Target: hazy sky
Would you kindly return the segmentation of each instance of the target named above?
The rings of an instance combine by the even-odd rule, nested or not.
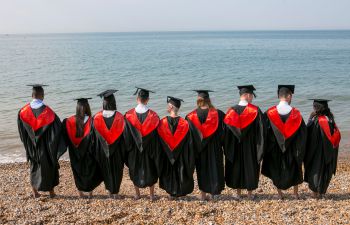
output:
[[[306,29],[350,29],[350,0],[1,0],[0,5],[0,33],[31,33],[74,32],[101,32],[146,31],[227,30]]]

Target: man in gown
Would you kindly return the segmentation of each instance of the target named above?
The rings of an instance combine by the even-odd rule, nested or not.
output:
[[[32,87],[32,101],[24,106],[18,113],[18,128],[20,137],[26,151],[26,157],[30,164],[30,180],[34,197],[40,197],[39,191],[49,192],[51,197],[55,197],[54,187],[59,184],[59,165],[58,160],[65,151],[65,143],[62,134],[62,124],[59,118],[50,107],[44,104],[44,91],[43,87],[48,85],[36,84],[31,85],[27,85]]]
[[[240,97],[239,103],[228,110],[224,120],[226,127],[224,146],[226,159],[225,164],[225,177],[227,186],[237,190],[237,197],[241,199],[241,189],[248,189],[248,198],[253,199],[252,191],[258,188],[260,169],[260,163],[262,159],[265,134],[263,122],[263,115],[259,107],[252,104],[253,99],[256,95],[254,94],[255,89],[253,85],[247,85],[245,86],[238,86]]]
[[[177,115],[183,100],[174,97],[168,96],[167,102],[168,104],[167,110],[169,115],[160,120],[157,130],[160,137],[162,157],[161,156],[158,164],[160,173],[159,182],[159,186],[167,192],[170,196],[170,198],[184,196],[193,192],[194,182],[193,176],[195,165],[195,157],[199,144],[196,144],[192,133],[197,131],[195,129],[189,122]]]
[[[286,190],[293,186],[294,188],[294,194],[296,198],[299,198],[298,191],[298,185],[303,182],[302,167],[302,163],[304,159],[307,136],[307,129],[301,114],[298,109],[290,106],[294,92],[295,85],[278,85],[278,95],[280,102],[279,104],[268,109],[265,114],[267,130],[267,135],[266,146],[263,159],[262,173],[273,181],[273,183],[277,188],[280,199],[283,198],[282,190]]]
[[[125,114],[126,122],[133,140],[133,144],[127,154],[127,159],[126,163],[129,169],[129,174],[134,186],[136,194],[135,195],[135,199],[140,199],[140,192],[139,188],[149,187],[150,191],[150,199],[154,201],[154,186],[158,179],[159,172],[156,164],[159,159],[160,154],[159,141],[157,129],[159,122],[159,117],[156,112],[148,108],[149,96],[150,92],[154,93],[154,92],[146,89],[137,87],[135,94],[137,97],[137,106],[129,111]]]

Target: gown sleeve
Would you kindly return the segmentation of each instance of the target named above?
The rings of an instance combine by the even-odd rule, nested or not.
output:
[[[91,148],[91,153],[94,158],[99,162],[101,162],[101,160],[99,156],[99,150],[100,152],[98,141],[99,141],[95,130],[93,126],[93,122],[92,124],[91,135],[91,143],[92,147]]]
[[[338,156],[339,148],[338,146],[335,150],[334,148],[334,159],[332,164],[333,170],[334,171],[332,171],[335,176],[337,167]]]
[[[307,166],[311,163],[315,153],[316,153],[320,139],[319,131],[314,121],[315,120],[310,119],[307,125],[307,132],[308,137],[306,145],[306,150],[305,154],[304,163],[305,167],[309,167]]]
[[[124,117],[125,125],[123,132],[124,144],[125,146],[121,148],[121,150],[122,160],[124,164],[127,164],[127,159],[128,153],[130,150],[130,148],[133,143],[133,139],[131,135],[131,133],[126,123],[126,119]]]
[[[191,133],[188,138],[190,139],[189,142],[190,142],[189,147],[190,148],[186,151],[185,152],[187,153],[184,158],[188,176],[192,176],[195,169],[195,159],[201,147],[201,143],[197,142],[199,141],[193,138],[192,130],[191,129]],[[193,127],[192,128],[193,130]]]
[[[17,121],[19,134],[21,141],[24,145],[24,146],[26,153],[26,158],[27,162],[31,160],[33,160],[32,159],[31,155],[30,150],[27,146],[28,146],[27,142],[31,140],[30,139],[23,125],[23,123],[20,117],[19,112],[18,115]]]
[[[219,124],[218,129],[220,129],[220,141],[219,139],[221,146],[224,146],[224,140],[225,136],[226,126],[224,122],[225,113],[223,111],[219,110],[218,109],[219,119]]]
[[[155,154],[156,157],[154,158],[157,172],[158,176],[158,178],[161,174],[163,168],[164,162],[165,161],[167,156],[166,155],[161,145],[161,137],[159,136],[157,131],[156,130],[157,135],[156,136],[157,149],[156,150],[157,152]]]
[[[271,146],[275,144],[276,141],[275,138],[271,125],[271,124],[268,118],[267,113],[268,112],[265,112],[262,117],[263,121],[264,121],[263,123],[265,127],[264,129],[266,133],[265,132],[264,151],[263,149],[264,154],[266,154],[270,153],[272,148]]]
[[[265,141],[266,132],[264,122],[263,115],[260,109],[259,108],[258,114],[256,126],[257,147],[257,160],[259,164],[263,158]]]
[[[161,170],[161,164],[160,164],[162,160],[162,155],[160,139],[159,140],[157,129],[155,129],[152,134],[153,136],[151,142],[152,146],[150,148],[150,156],[153,161],[154,161],[156,168],[158,177],[159,177]]]
[[[47,141],[49,149],[50,154],[53,160],[57,160],[66,152],[67,148],[67,146],[64,139],[63,133],[63,129],[62,123],[57,115],[56,115],[55,119],[52,125],[51,129],[49,129],[50,134],[48,135],[47,136],[48,140]]]
[[[198,154],[202,149],[202,140],[200,132],[191,122],[187,122],[189,123],[190,131],[190,137],[191,147],[193,151],[194,155],[195,156],[199,155]]]
[[[298,133],[295,139],[295,148],[293,148],[293,153],[294,157],[298,163],[300,166],[304,160],[306,147],[307,137],[307,128],[305,124],[304,120],[302,120]]]
[[[339,146],[335,148],[333,148],[330,146],[331,148],[329,150],[332,154],[330,155],[331,161],[330,159],[331,164],[332,172],[335,176],[336,173],[337,165],[338,158]],[[336,126],[335,122],[332,122],[332,124],[331,129],[332,129]]]
[[[67,119],[64,119],[62,122],[62,137],[65,144],[67,146],[69,145],[70,139],[69,139],[66,127],[66,123]]]
[[[224,152],[225,158],[231,162],[233,162],[234,154],[234,147],[237,140],[236,141],[236,137],[231,130],[227,124],[223,123],[224,129],[222,137],[222,144]]]

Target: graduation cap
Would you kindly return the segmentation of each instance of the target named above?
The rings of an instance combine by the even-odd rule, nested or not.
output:
[[[181,104],[181,102],[185,102],[183,100],[175,97],[169,96],[167,96],[167,103],[169,103],[178,108],[180,108]]]
[[[41,84],[28,84],[25,86],[29,86],[35,88],[41,88],[49,85]]]
[[[314,104],[317,103],[315,104],[320,104],[326,107],[327,109],[328,107],[328,102],[332,100],[322,99],[310,99],[308,100],[312,100]]]
[[[32,87],[32,90],[38,92],[43,92],[43,87],[45,87],[49,85],[41,84],[27,84],[26,86]]]
[[[77,98],[72,100],[79,102],[77,103],[82,102],[88,102],[88,100],[93,99],[89,97],[87,98]]]
[[[278,96],[281,90],[283,90],[287,89],[289,91],[293,94],[294,94],[295,86],[296,85],[278,85]]]
[[[198,93],[198,97],[205,98],[203,99],[209,98],[209,92],[213,92],[215,91],[207,90],[191,90],[197,92]]]
[[[237,87],[239,90],[239,94],[242,95],[246,93],[251,94],[253,94],[255,98],[256,96],[257,95],[253,92],[256,90],[254,86],[252,85],[243,85],[241,86],[237,86]]]
[[[116,92],[119,90],[112,89],[110,90],[108,90],[104,91],[97,95],[98,96],[102,98],[106,98],[111,96]]]
[[[156,93],[153,91],[138,87],[134,87],[136,88],[135,94],[134,92],[134,95],[138,94],[139,97],[144,98],[148,98],[149,96],[150,91],[152,93]]]
[[[40,96],[42,96],[43,98],[44,92],[43,86],[44,87],[49,85],[41,84],[27,84],[26,86],[32,87],[32,96],[36,98]]]

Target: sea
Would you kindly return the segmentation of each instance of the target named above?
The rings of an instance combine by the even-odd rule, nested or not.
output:
[[[107,89],[117,89],[116,97],[118,110],[123,113],[136,106],[135,85],[155,91],[148,105],[162,117],[166,115],[166,96],[182,98],[184,102],[179,113],[182,117],[195,108],[196,94],[192,89],[210,89],[212,102],[218,108],[224,111],[239,101],[237,85],[253,84],[256,88],[257,97],[254,101],[263,111],[278,103],[277,94],[277,84],[296,84],[292,105],[300,109],[306,122],[312,110],[312,102],[309,98],[324,98],[332,100],[329,104],[342,134],[341,151],[350,151],[350,30],[327,30],[307,31],[245,31],[179,32],[102,33],[54,34],[0,34],[0,163],[25,161],[25,151],[19,137],[17,123],[18,112],[21,107],[31,100],[31,88],[25,85],[33,83],[41,83],[49,85],[45,90],[45,103],[51,107],[62,120],[75,113],[76,102],[72,99],[80,97],[92,97],[90,104],[94,114],[102,109],[102,100],[96,95]]]

